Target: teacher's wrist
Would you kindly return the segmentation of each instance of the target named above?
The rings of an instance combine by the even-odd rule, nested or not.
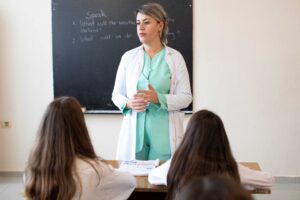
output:
[[[132,109],[132,107],[131,103],[132,103],[130,99],[126,102],[126,108],[128,109]]]

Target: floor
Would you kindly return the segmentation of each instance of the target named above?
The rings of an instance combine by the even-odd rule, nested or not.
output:
[[[300,200],[300,184],[298,183],[277,183],[273,186],[271,194],[255,194],[254,197],[257,200]],[[22,179],[21,177],[11,176],[0,176],[0,200],[19,200],[24,199],[22,195],[23,186]]]

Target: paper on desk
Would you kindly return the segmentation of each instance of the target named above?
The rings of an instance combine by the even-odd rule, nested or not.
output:
[[[119,171],[123,171],[128,172],[135,176],[147,176],[148,174],[151,170],[159,165],[159,159],[155,159],[157,160],[145,160],[147,161],[142,160],[138,160],[122,161],[122,162],[117,170]]]

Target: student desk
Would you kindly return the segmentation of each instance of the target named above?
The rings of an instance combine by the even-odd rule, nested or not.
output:
[[[141,199],[145,200],[150,199],[154,199],[158,200],[161,199],[165,199],[166,194],[167,190],[167,187],[163,185],[151,185],[148,181],[148,177],[146,176],[136,176],[137,185],[133,193],[132,194],[129,199]],[[239,163],[251,169],[261,171],[261,169],[258,163],[254,162],[241,162]],[[268,194],[272,193],[270,189],[256,189],[252,191],[251,192],[251,193],[258,194]],[[108,160],[106,161],[114,167],[114,168],[118,168],[120,164],[120,161],[114,160]]]

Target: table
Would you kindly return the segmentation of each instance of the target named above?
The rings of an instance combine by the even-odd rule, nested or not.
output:
[[[129,199],[144,199],[142,200],[153,199],[157,200],[161,199],[165,199],[166,194],[167,190],[167,187],[163,185],[153,185],[148,182],[148,177],[146,176],[138,176],[134,177],[136,178],[137,185],[134,191],[130,197]],[[256,162],[241,162],[239,163],[251,169],[261,171],[261,169],[258,163]],[[262,188],[263,189],[257,188],[259,189],[252,190],[251,193],[258,194],[270,194],[271,190],[270,189]],[[106,161],[114,167],[114,168],[118,168],[121,162],[116,160],[108,160]]]

